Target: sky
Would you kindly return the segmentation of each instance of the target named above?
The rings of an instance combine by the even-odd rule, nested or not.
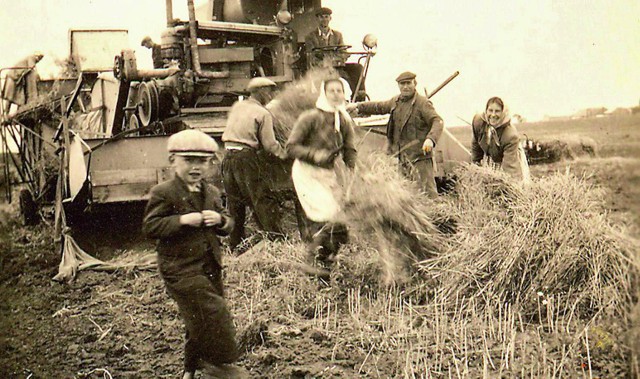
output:
[[[639,105],[640,97],[640,0],[449,0],[445,1],[423,0],[324,0],[323,4],[334,10],[332,27],[342,32],[346,43],[359,50],[364,34],[373,33],[378,37],[378,49],[370,67],[367,90],[373,100],[384,100],[399,93],[394,78],[402,71],[411,70],[417,74],[418,89],[430,91],[456,71],[461,74],[432,99],[437,110],[443,117],[447,126],[459,125],[483,109],[487,98],[500,95],[512,111],[531,121],[540,120],[546,115],[557,116],[573,114],[583,108],[604,106],[610,109]],[[138,45],[142,37],[149,34],[157,42],[165,25],[165,1],[159,0],[0,0],[0,46],[4,47],[0,59],[0,67],[10,66],[24,56],[38,50],[46,54],[38,69],[43,76],[53,73],[54,61],[68,56],[68,29],[73,28],[113,28],[129,30],[130,47],[135,49],[139,65],[151,66],[150,52]],[[186,0],[174,0],[174,16],[187,20]]]

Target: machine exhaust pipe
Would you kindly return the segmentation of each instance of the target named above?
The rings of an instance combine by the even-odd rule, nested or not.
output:
[[[195,15],[195,9],[193,0],[187,0],[189,16],[189,29],[190,35],[189,39],[193,69],[196,75],[196,76],[211,79],[217,79],[228,78],[230,73],[228,69],[223,71],[202,71],[199,59],[199,53],[197,45],[197,31],[196,29],[197,23]]]
[[[166,17],[167,27],[169,27],[173,26],[173,19],[174,21],[173,14],[173,9],[172,0],[166,0]]]

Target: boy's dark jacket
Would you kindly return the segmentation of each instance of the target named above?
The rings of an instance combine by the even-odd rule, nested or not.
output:
[[[222,259],[220,244],[217,235],[226,235],[233,229],[233,219],[228,215],[223,207],[218,189],[212,185],[202,182],[201,189],[195,196],[201,196],[201,206],[194,199],[184,181],[177,176],[172,179],[152,187],[150,199],[146,208],[143,226],[144,233],[152,238],[158,239],[158,263],[161,274],[167,279],[175,279],[190,276],[214,273],[222,268]],[[181,215],[202,210],[213,210],[221,214],[222,223],[212,227],[195,227],[180,224],[179,219]]]

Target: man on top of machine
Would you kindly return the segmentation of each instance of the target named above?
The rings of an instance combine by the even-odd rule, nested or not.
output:
[[[145,47],[152,50],[152,55],[153,65],[154,69],[163,68],[164,64],[161,51],[161,45],[154,43],[150,36],[145,36],[141,42],[141,46]]]
[[[305,47],[308,61],[311,67],[322,66],[325,57],[336,58],[342,60],[342,64],[344,64],[344,57],[337,54],[325,55],[326,51],[321,50],[317,48],[330,47],[340,47],[344,46],[343,35],[338,31],[330,28],[329,24],[332,19],[332,10],[325,7],[323,7],[318,9],[315,13],[318,23],[318,28],[310,32],[305,38]]]

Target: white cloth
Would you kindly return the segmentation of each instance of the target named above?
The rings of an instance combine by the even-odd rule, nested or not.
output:
[[[334,169],[325,169],[296,159],[293,164],[292,169],[292,177],[297,196],[308,218],[316,222],[327,222],[334,221],[341,209],[340,202],[342,195],[342,189],[338,182],[338,178]]]
[[[325,89],[325,81],[323,81],[320,86],[320,93],[318,98],[316,102],[316,107],[321,110],[331,113],[334,113],[334,126],[336,131],[340,133],[340,119],[339,115],[341,112],[346,119],[350,119],[350,115],[347,113],[345,102],[344,102],[337,106],[334,106],[330,104],[326,96]],[[345,92],[345,80],[341,78],[332,80],[333,81],[338,81],[342,86]]]
[[[69,168],[68,172],[69,180],[69,190],[71,197],[75,197],[79,192],[87,178],[87,170],[84,156],[83,146],[84,142],[79,135],[74,135],[69,147],[68,157],[69,161]]]

